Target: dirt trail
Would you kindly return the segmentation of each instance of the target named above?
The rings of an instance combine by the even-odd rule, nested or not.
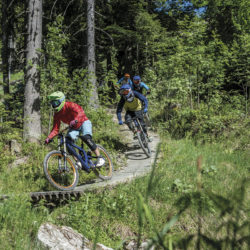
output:
[[[150,144],[152,154],[150,158],[148,158],[140,147],[137,139],[133,141],[132,134],[128,129],[126,125],[121,125],[121,133],[125,135],[129,142],[127,143],[128,150],[124,153],[127,159],[127,165],[114,172],[112,179],[107,181],[103,181],[98,179],[95,183],[87,184],[79,186],[74,189],[76,191],[81,191],[95,189],[98,187],[103,187],[108,185],[113,186],[118,184],[127,182],[137,177],[142,176],[150,172],[153,162],[154,162],[157,146],[160,141],[159,136],[151,131],[148,133],[153,140]]]

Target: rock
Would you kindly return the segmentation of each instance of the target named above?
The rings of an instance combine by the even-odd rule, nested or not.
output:
[[[44,248],[54,250],[89,250],[93,249],[93,244],[89,240],[79,233],[73,230],[72,228],[64,226],[60,227],[52,224],[53,223],[45,223],[40,226],[37,237],[39,246],[40,244]],[[97,242],[95,250],[113,250],[112,248],[108,248],[102,244],[98,243]]]
[[[127,250],[135,250],[137,245],[138,244],[134,241],[130,241],[125,248]]]
[[[19,158],[14,161],[10,166],[10,168],[14,168],[22,164],[24,164],[28,161],[28,157],[26,155],[25,157]]]
[[[10,142],[10,150],[12,155],[15,155],[21,153],[21,144],[16,141],[17,140],[12,139]]]
[[[97,243],[96,246],[96,248],[94,249],[99,250],[112,250],[114,249],[104,246],[103,244]]]
[[[142,242],[139,249],[145,250],[143,249],[147,250],[145,249],[153,250],[156,248],[153,246],[149,248],[148,249],[149,242],[147,241],[143,242]]]
[[[149,242],[147,241],[142,242],[140,246],[139,247],[138,249],[137,246],[137,242],[134,240],[133,240],[129,242],[128,243],[125,247],[126,250],[138,250],[136,249],[143,250],[147,250],[145,249],[153,250],[156,248],[153,246],[149,248],[148,247]]]
[[[90,250],[90,242],[84,237],[80,234],[74,231],[72,228],[64,226],[61,227],[54,225],[50,223],[45,223],[40,226],[38,233],[38,236],[37,236],[39,244],[40,244],[47,249],[58,250]]]

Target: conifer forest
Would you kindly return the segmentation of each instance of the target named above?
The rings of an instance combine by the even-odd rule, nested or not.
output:
[[[0,7],[0,183],[0,249],[45,249],[37,243],[37,233],[42,223],[49,222],[59,226],[69,226],[95,243],[93,249],[98,249],[95,244],[99,242],[113,249],[128,249],[128,242],[135,241],[134,249],[138,249],[142,242],[148,241],[148,249],[239,249],[249,249],[250,243],[250,185],[250,4],[248,0],[68,0],[0,0]],[[127,163],[124,154],[126,136],[122,134],[116,114],[116,109],[120,99],[118,81],[125,73],[130,74],[131,81],[137,75],[151,89],[147,98],[152,132],[160,137],[152,172],[148,175],[112,188],[104,188],[94,192],[86,192],[80,199],[49,205],[44,201],[34,204],[30,200],[29,193],[52,190],[43,172],[43,161],[46,154],[57,147],[57,140],[46,146],[44,142],[53,126],[53,110],[48,99],[49,94],[58,91],[63,92],[67,99],[80,105],[92,122],[94,142],[104,146],[112,158],[115,170]],[[80,181],[89,180],[89,175],[80,174]],[[19,148],[13,150],[14,141]]]

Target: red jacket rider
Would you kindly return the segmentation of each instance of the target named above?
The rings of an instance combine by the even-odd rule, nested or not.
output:
[[[54,121],[52,130],[48,137],[50,139],[51,139],[58,134],[60,127],[61,120],[63,123],[70,124],[71,121],[76,120],[79,122],[72,127],[75,129],[77,129],[81,127],[82,123],[88,119],[84,111],[81,106],[75,103],[71,102],[65,102],[64,106],[63,107],[60,111],[55,113],[54,117]]]

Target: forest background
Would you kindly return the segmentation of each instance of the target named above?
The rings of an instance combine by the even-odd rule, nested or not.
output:
[[[51,113],[47,98],[48,93],[59,90],[65,93],[67,98],[82,105],[94,125],[96,140],[104,145],[115,158],[120,149],[118,145],[119,139],[118,128],[106,113],[106,108],[115,107],[119,99],[113,84],[125,73],[141,76],[143,81],[152,89],[149,98],[149,110],[154,127],[161,136],[161,159],[155,175],[154,190],[149,182],[139,181],[128,187],[129,192],[120,187],[110,197],[107,193],[106,207],[112,210],[116,220],[126,218],[128,209],[124,207],[127,200],[137,200],[131,209],[138,215],[138,225],[130,225],[130,231],[138,231],[133,237],[141,236],[154,239],[157,244],[170,247],[174,244],[187,244],[197,235],[197,249],[200,243],[199,239],[213,246],[225,246],[230,242],[232,248],[236,246],[245,247],[249,239],[245,230],[247,215],[242,204],[249,201],[242,191],[238,193],[234,190],[247,188],[245,178],[249,178],[249,145],[250,45],[250,4],[248,0],[196,0],[188,1],[174,0],[164,1],[120,0],[73,1],[1,0],[1,70],[0,111],[1,193],[20,193],[43,190],[47,184],[39,167],[47,150],[41,145],[51,127]],[[0,238],[6,249],[31,246],[35,244],[34,235],[38,226],[34,221],[56,220],[60,209],[51,213],[42,206],[36,211],[30,207],[28,200],[21,195],[5,202],[1,207],[1,231]],[[232,212],[237,213],[237,219],[229,220],[227,225],[234,233],[222,231],[218,236],[212,236],[213,227],[208,223],[208,234],[203,239],[201,231],[194,235],[193,228],[181,227],[186,223],[190,226],[190,219],[168,235],[165,230],[162,236],[153,237],[154,232],[172,226],[170,213],[180,215],[190,204],[182,208],[179,202],[171,213],[164,212],[157,226],[140,209],[140,204],[151,206],[154,200],[153,210],[166,208],[165,201],[170,199],[172,204],[190,194],[189,200],[203,201],[208,210],[202,211],[203,206],[195,206],[203,219],[219,211],[222,217],[228,212],[233,219]],[[211,193],[204,195],[193,183],[197,171],[184,169],[182,163],[193,165],[199,153],[203,155],[205,168],[203,172],[207,178],[207,187],[212,187],[224,202],[218,209],[215,197]],[[64,223],[74,227],[91,238],[95,238],[94,222],[87,220],[84,228],[71,216],[72,208],[77,215],[79,211],[76,204],[69,204],[70,209],[64,208],[68,218]],[[21,167],[14,169],[9,167],[18,156],[8,151],[10,141],[14,139],[22,143],[22,155],[28,156],[28,161]],[[151,203],[142,200],[140,195],[133,197],[125,197],[125,193],[138,193],[133,190],[140,190],[146,182],[146,190],[151,190]],[[124,238],[102,230],[101,240],[114,247]],[[22,227],[22,232],[17,236],[12,224],[13,220]],[[98,207],[80,207],[86,212],[98,210]],[[24,222],[22,218],[22,214],[30,214],[30,219]],[[99,205],[100,197],[89,194]],[[177,166],[171,173],[171,166]],[[220,168],[218,161],[224,166]],[[239,196],[243,202],[239,204]],[[116,206],[112,207],[114,199]],[[243,211],[244,216],[238,216]],[[199,220],[193,224],[199,225]]]

